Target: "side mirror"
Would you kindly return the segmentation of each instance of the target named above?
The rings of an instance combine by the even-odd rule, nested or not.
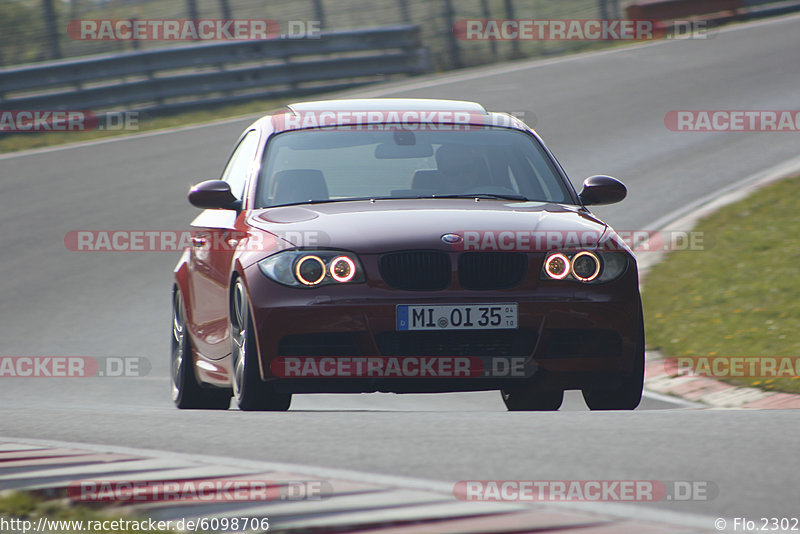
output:
[[[627,188],[618,180],[610,176],[596,175],[588,178],[584,181],[582,190],[579,196],[584,205],[600,205],[617,203],[623,200],[627,194]]]
[[[188,196],[189,202],[196,207],[207,209],[236,209],[237,198],[233,194],[228,183],[221,180],[208,180],[195,185],[190,190]]]

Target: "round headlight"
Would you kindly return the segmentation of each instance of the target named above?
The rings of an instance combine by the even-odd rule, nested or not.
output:
[[[566,277],[570,271],[570,266],[569,259],[564,254],[556,253],[548,257],[546,261],[545,269],[547,273],[551,278],[560,280]]]
[[[593,280],[600,274],[601,268],[600,260],[593,252],[583,251],[575,255],[572,259],[572,273],[575,278],[583,282],[587,282]]]
[[[331,277],[338,282],[344,283],[352,280],[356,272],[356,266],[352,259],[346,256],[339,256],[332,260],[329,268]]]
[[[295,275],[300,282],[306,285],[311,286],[319,284],[325,277],[325,264],[319,257],[312,255],[301,257],[297,262],[295,268]]]

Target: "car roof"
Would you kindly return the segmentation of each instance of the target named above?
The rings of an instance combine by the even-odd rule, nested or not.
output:
[[[349,99],[327,100],[309,102],[295,103],[288,106],[293,112],[332,111],[461,111],[485,115],[489,114],[483,106],[475,102],[435,99],[387,98],[372,98],[370,99]]]
[[[389,98],[366,98],[364,99],[341,99],[294,103],[258,120],[252,127],[259,125],[274,132],[305,129],[315,127],[313,116],[311,122],[305,120],[309,115],[319,117],[323,114],[340,114],[365,113],[357,119],[359,124],[400,122],[389,118],[407,112],[450,114],[461,114],[462,119],[451,121],[438,117],[440,123],[464,123],[463,116],[469,116],[468,122],[472,124],[510,128],[525,131],[533,130],[519,119],[506,113],[489,112],[480,104],[474,102],[438,99]],[[338,124],[353,124],[348,121],[339,121],[334,118],[333,122],[328,121],[327,125]],[[366,112],[376,112],[380,113],[367,115]],[[417,121],[408,120],[411,124]]]

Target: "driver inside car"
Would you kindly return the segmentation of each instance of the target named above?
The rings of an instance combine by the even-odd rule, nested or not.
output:
[[[454,194],[477,193],[476,188],[485,185],[490,185],[488,168],[483,158],[475,154],[473,149],[465,145],[443,145],[437,150],[435,157],[439,173],[439,183],[440,187],[439,194]]]

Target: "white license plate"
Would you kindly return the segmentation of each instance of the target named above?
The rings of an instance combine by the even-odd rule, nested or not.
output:
[[[397,330],[440,330],[465,329],[473,330],[514,329],[518,328],[518,305],[514,303],[502,303],[498,304],[450,305],[397,305]]]

